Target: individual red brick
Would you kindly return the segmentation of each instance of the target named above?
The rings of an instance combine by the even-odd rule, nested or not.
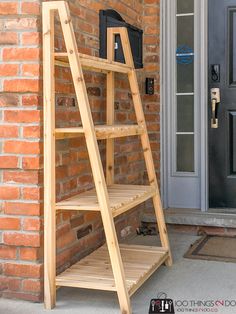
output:
[[[24,138],[40,138],[42,132],[42,128],[39,126],[27,126],[23,128],[23,134]]]
[[[39,3],[35,2],[23,2],[21,6],[21,12],[24,14],[28,14],[39,15],[40,13],[40,7]]]
[[[0,15],[11,15],[11,14],[13,15],[19,13],[17,12],[18,4],[17,2],[3,2],[1,3],[0,4]]]
[[[5,29],[8,30],[25,30],[29,31],[31,29],[37,29],[37,28],[39,24],[39,19],[35,18],[31,18],[27,17],[28,18],[17,17],[19,18],[10,19],[5,21]]]
[[[65,265],[65,263],[68,263],[68,261],[71,261],[72,255],[72,251],[70,248],[66,250],[64,250],[61,252],[57,254],[56,259],[56,263],[58,267]]]
[[[19,105],[19,97],[18,95],[3,93],[5,94],[0,94],[0,107],[14,107]]]
[[[28,279],[23,281],[23,285],[22,289],[23,291],[36,292],[40,292],[42,288],[42,282],[38,280],[34,280]]]
[[[19,66],[16,64],[0,64],[0,76],[15,76],[17,75]]]
[[[8,245],[21,246],[39,247],[40,245],[40,235],[38,234],[24,234],[15,232],[13,233],[9,233],[5,232],[3,235],[3,242]]]
[[[5,80],[3,84],[3,87],[4,91],[9,92],[39,92],[40,88],[40,84],[39,80],[35,79],[13,79],[11,80]]]
[[[22,105],[25,106],[39,106],[40,104],[40,100],[38,95],[23,95],[22,98]]]
[[[36,142],[18,141],[6,141],[4,144],[4,152],[6,153],[10,153],[29,154],[39,154],[41,151],[41,146],[42,146],[40,142]]]
[[[0,259],[16,259],[16,255],[17,251],[15,247],[11,247],[3,245],[0,245]]]
[[[8,277],[8,289],[12,291],[19,291],[21,287],[21,285],[22,279],[20,279],[12,278]]]
[[[68,221],[66,221],[66,224],[61,225],[57,228],[56,233],[56,239],[60,238],[61,237],[65,234],[69,232],[71,228],[69,227],[71,227]]]
[[[0,291],[9,290],[14,291],[18,291],[20,289],[21,283],[21,281],[23,280],[19,279],[8,277],[1,276],[0,279]]]
[[[42,193],[42,189],[38,187],[24,187],[22,190],[22,195],[23,199],[28,200],[40,200],[41,195]]]
[[[28,60],[31,61],[35,61],[39,60],[40,54],[40,49],[38,48],[4,48],[2,54],[3,61],[24,61]]]
[[[42,169],[43,167],[43,158],[41,157],[23,157],[22,161],[22,165],[23,169]]]
[[[4,230],[19,230],[20,228],[20,219],[18,218],[1,217],[0,217],[0,231],[1,229]]]
[[[26,218],[23,221],[23,229],[27,231],[39,231],[41,228],[41,223],[40,219]]]
[[[37,248],[28,248],[24,247],[26,248],[20,248],[20,259],[23,260],[32,261],[36,261],[39,257],[39,249]]]
[[[2,169],[10,169],[17,168],[18,166],[18,157],[14,156],[0,156],[0,164]]]
[[[38,171],[4,171],[3,174],[3,182],[8,182],[28,184],[38,184],[39,182],[39,175]]]
[[[41,111],[37,110],[5,110],[4,115],[4,121],[8,122],[21,123],[29,123],[38,122],[40,121]]]
[[[22,69],[22,74],[25,76],[36,76],[36,77],[40,76],[40,65],[38,64],[23,64]]]
[[[0,276],[0,292],[5,291],[3,290],[8,290],[8,278],[4,276]]]
[[[13,32],[0,32],[0,45],[16,45],[18,42],[18,38],[17,33]]]
[[[89,222],[94,220],[98,220],[96,219],[100,218],[100,214],[97,212],[87,212],[84,216],[84,220],[85,222]]]
[[[18,128],[17,126],[7,125],[0,125],[0,137],[5,138],[11,138],[18,137]]]
[[[37,216],[39,216],[41,213],[41,205],[37,203],[13,202],[5,202],[3,205],[3,209],[5,214],[16,215]]]
[[[63,237],[58,238],[57,243],[57,248],[60,249],[66,247],[68,245],[70,245],[76,240],[75,233],[71,231],[67,233],[62,236]]]
[[[40,278],[42,271],[42,266],[38,264],[31,265],[29,264],[8,263],[7,263],[5,263],[4,268],[4,274],[9,276],[24,277],[36,278]]]
[[[39,45],[41,43],[41,39],[40,34],[39,32],[24,32],[26,33],[22,33],[22,44],[25,45]]]
[[[9,200],[18,199],[20,195],[20,191],[18,187],[8,186],[0,186],[0,199],[3,200]]]

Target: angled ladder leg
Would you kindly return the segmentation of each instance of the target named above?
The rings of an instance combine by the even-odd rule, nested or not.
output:
[[[80,61],[77,52],[77,47],[67,3],[61,2],[59,9],[59,14],[66,46],[74,84],[76,94],[81,116],[82,123],[89,155],[90,162],[92,169],[98,200],[101,209],[101,213],[106,239],[116,286],[118,296],[121,310],[121,313],[126,314],[131,314],[130,298],[129,297],[126,284],[124,270],[119,247],[113,218],[109,203],[109,199],[99,151],[96,137],[90,108],[87,93]]]
[[[143,127],[145,131],[141,136],[141,141],[144,154],[147,171],[148,176],[150,185],[154,185],[156,189],[156,193],[153,198],[153,202],[160,235],[161,242],[163,247],[169,250],[169,256],[166,261],[166,265],[171,266],[172,264],[172,260],[166,226],[164,218],[163,210],[161,201],[159,191],[158,185],[156,177],[154,164],[151,151],[147,129],[145,121],[145,117],[143,111],[141,99],[136,73],[134,67],[133,59],[127,30],[126,28],[118,29],[113,28],[114,35],[116,32],[120,33],[125,59],[126,64],[132,67],[132,69],[128,75],[136,115],[137,119],[139,125]]]

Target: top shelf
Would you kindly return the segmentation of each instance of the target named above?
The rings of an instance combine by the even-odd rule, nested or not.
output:
[[[133,70],[133,69],[125,64],[96,57],[84,54],[78,53],[80,61],[83,67],[83,68],[97,72],[105,73],[113,71],[114,72],[124,73],[126,74]],[[54,52],[55,60],[55,64],[59,66],[68,67],[69,67],[68,54],[65,52],[56,52],[55,54]]]

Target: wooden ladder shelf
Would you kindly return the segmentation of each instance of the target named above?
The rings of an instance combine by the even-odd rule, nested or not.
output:
[[[147,130],[128,35],[126,28],[109,28],[107,36],[107,60],[78,53],[76,41],[71,20],[68,4],[64,1],[43,2],[43,35],[44,97],[44,235],[44,274],[45,308],[50,309],[55,306],[56,292],[56,286],[65,286],[116,291],[118,295],[121,313],[131,314],[130,297],[150,276],[161,264],[171,265],[172,262],[167,232],[158,187]],[[106,244],[72,266],[56,277],[56,210],[100,211],[106,240]],[[95,189],[74,196],[56,203],[55,188],[55,140],[81,136],[85,137],[90,162],[95,185]],[[119,244],[115,229],[114,218],[152,197],[158,225],[162,247],[153,247]],[[114,183],[114,138],[125,136],[140,136],[149,180],[149,186],[127,185],[119,185]],[[55,65],[70,67],[81,118],[82,126],[74,128],[55,128]],[[94,126],[83,74],[83,68],[98,72],[107,73],[107,118],[106,125]],[[114,125],[114,72],[124,73],[128,75],[137,121],[137,125]],[[66,48],[66,52],[60,53],[54,51],[54,17],[55,12],[59,13]],[[125,64],[114,62],[114,38],[116,34],[120,35],[125,58]],[[106,178],[105,178],[98,146],[97,139],[106,139]]]

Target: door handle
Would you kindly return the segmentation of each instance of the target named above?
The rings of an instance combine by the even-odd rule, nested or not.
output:
[[[217,115],[218,111],[218,107],[220,103],[220,89],[218,88],[212,88],[211,91],[211,109],[212,113],[211,120],[211,128],[218,128],[218,119]]]

